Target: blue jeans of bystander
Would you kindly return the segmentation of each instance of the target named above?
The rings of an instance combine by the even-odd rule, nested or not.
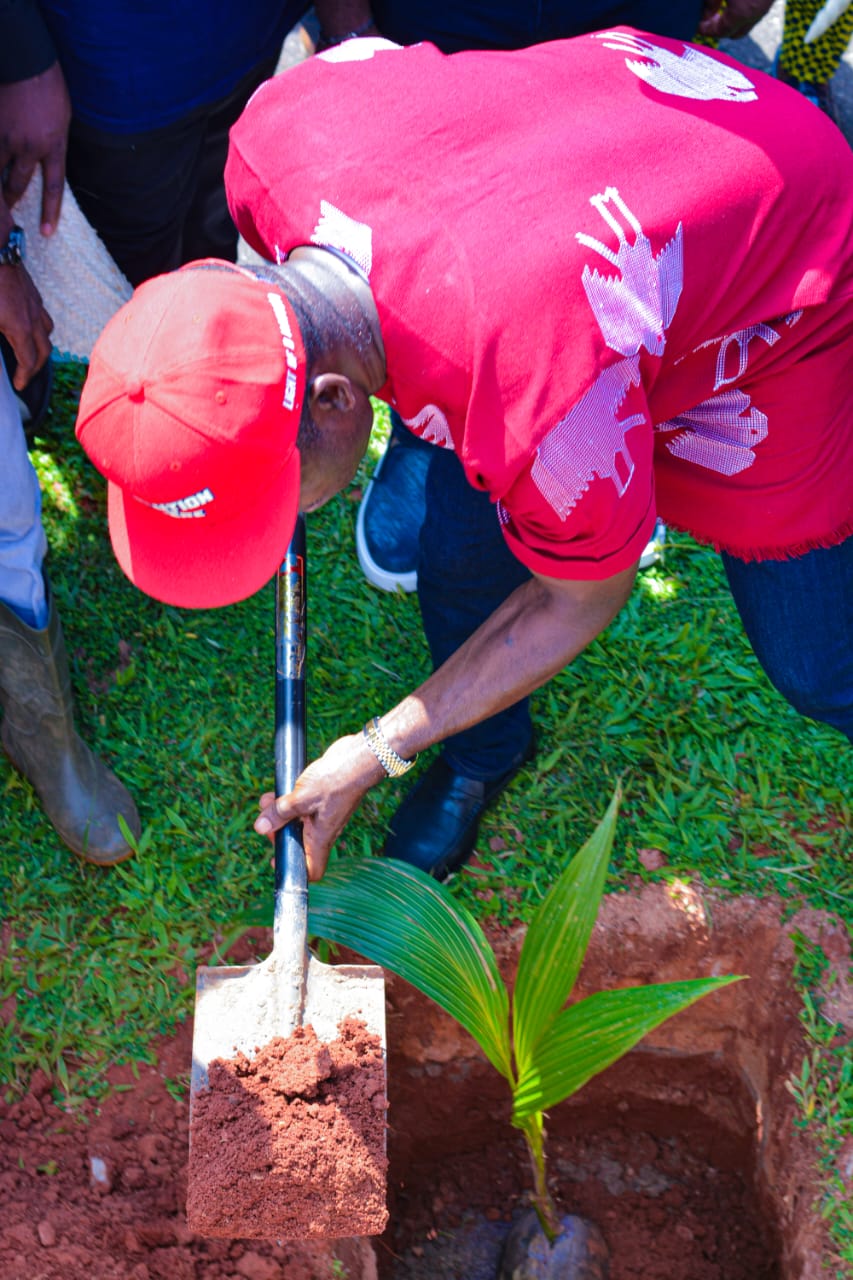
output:
[[[46,540],[41,521],[41,496],[37,478],[29,458],[24,430],[18,405],[4,367],[0,361],[0,525],[0,600],[14,610],[27,625],[40,629],[46,625],[48,612],[42,566],[46,550]]]

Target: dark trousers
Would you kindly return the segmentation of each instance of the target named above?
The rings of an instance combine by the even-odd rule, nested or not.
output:
[[[434,0],[373,0],[372,9],[377,24],[383,35],[402,44],[428,40],[447,53],[476,48],[512,49],[619,25],[628,25],[661,35],[686,40],[695,37],[701,13],[701,0],[568,0],[472,0],[462,6],[438,3]]]
[[[721,558],[746,634],[764,670],[775,687],[800,713],[835,727],[853,741],[853,536],[838,546],[815,549],[798,558],[747,563],[724,553]]]
[[[432,453],[426,484],[426,515],[421,529],[418,568],[418,594],[422,617],[434,667],[440,666],[514,590],[531,576],[528,570],[511,554],[501,532],[495,509],[487,494],[474,489],[468,482],[454,452],[433,446],[426,446]],[[450,767],[466,776],[484,780],[494,779],[509,769],[524,752],[532,736],[529,702],[526,698],[506,710],[444,741],[442,751]]]
[[[721,557],[745,631],[768,678],[800,713],[837,728],[853,741],[853,537],[836,547],[816,549],[794,559],[746,563],[727,554]],[[495,508],[486,494],[471,488],[453,451],[433,448],[427,481],[426,517],[421,530],[418,570],[418,594],[425,631],[436,668],[447,659],[530,574],[509,552],[501,532]],[[445,741],[442,749],[450,767],[477,779],[494,779],[510,768],[524,751],[532,732],[527,698],[502,712]]]
[[[224,172],[229,132],[254,89],[274,72],[276,60],[268,60],[245,78],[227,97],[164,128],[141,134],[111,134],[72,120],[67,157],[67,179],[83,212],[133,287],[155,275],[167,272],[197,258],[216,257],[234,261],[237,249],[237,232],[228,210],[224,187]]]

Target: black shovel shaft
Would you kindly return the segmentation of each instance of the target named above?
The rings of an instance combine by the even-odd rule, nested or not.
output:
[[[291,542],[276,578],[275,774],[276,795],[288,794],[305,766],[306,722],[305,671],[307,608],[306,585],[306,538],[304,517],[298,516]],[[307,876],[301,822],[295,821],[276,832],[275,840],[275,880],[277,909],[281,891],[307,895]]]

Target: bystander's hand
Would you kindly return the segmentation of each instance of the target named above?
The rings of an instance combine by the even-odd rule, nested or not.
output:
[[[52,319],[43,304],[39,293],[24,265],[20,263],[0,265],[0,334],[6,337],[13,349],[17,362],[13,385],[21,391],[48,358],[51,350],[50,335],[54,327]],[[12,224],[12,216],[0,198],[0,244],[4,241]]]
[[[20,81],[0,85],[0,167],[4,200],[10,208],[22,197],[37,167],[42,168],[43,186],[40,230],[47,237],[55,230],[60,214],[65,178],[65,161],[71,106],[63,75],[58,62],[40,74]]]
[[[700,35],[716,39],[725,38],[737,38],[744,35],[765,15],[772,5],[772,0],[704,0],[702,18],[699,25]]]

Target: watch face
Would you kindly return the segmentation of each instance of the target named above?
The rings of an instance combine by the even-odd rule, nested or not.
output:
[[[6,243],[0,250],[0,264],[9,265],[16,265],[24,261],[24,233],[22,228],[14,226],[9,233]]]

